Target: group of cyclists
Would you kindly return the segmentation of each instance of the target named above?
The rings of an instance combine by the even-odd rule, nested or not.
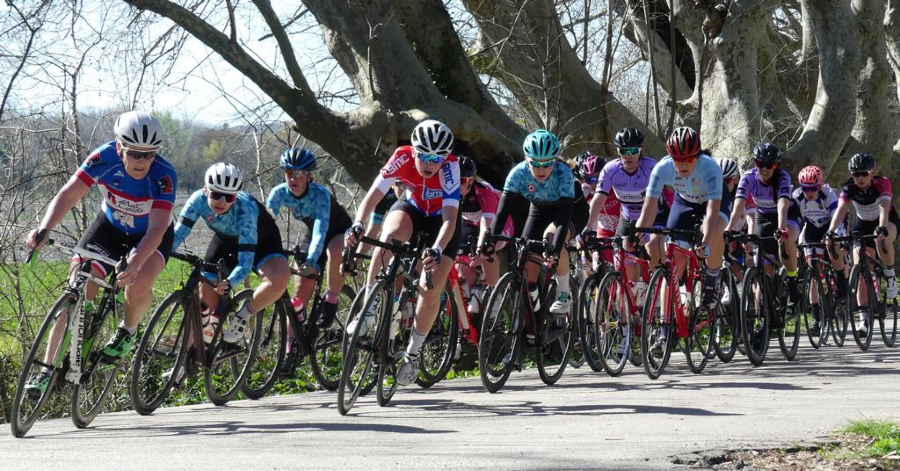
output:
[[[226,261],[228,274],[204,273],[213,283],[200,285],[204,341],[211,339],[220,321],[217,317],[218,298],[236,288],[254,271],[260,279],[251,299],[240,306],[222,337],[227,344],[241,340],[253,316],[277,300],[288,287],[292,272],[275,217],[285,209],[306,227],[294,250],[297,275],[293,283],[292,304],[300,312],[310,301],[318,274],[327,286],[317,324],[324,329],[334,322],[345,277],[341,265],[343,250],[356,248],[363,235],[401,242],[423,239],[420,289],[407,345],[396,374],[397,384],[408,385],[417,378],[421,348],[441,309],[442,295],[450,270],[456,267],[471,299],[468,305],[477,312],[500,276],[503,244],[495,239],[502,235],[547,241],[543,259],[557,287],[548,311],[559,316],[573,311],[570,248],[601,238],[624,236],[626,250],[648,259],[651,269],[664,262],[666,237],[640,232],[640,228],[660,227],[699,232],[699,238],[673,234],[672,241],[696,254],[705,264],[700,305],[711,310],[734,294],[718,289],[726,251],[741,257],[754,246],[729,244],[726,235],[743,231],[767,239],[759,245],[769,254],[781,253],[791,303],[805,295],[797,281],[800,244],[833,240],[836,236],[854,231],[878,236],[867,245],[886,266],[887,299],[897,297],[893,245],[900,219],[891,202],[891,182],[876,174],[876,158],[864,152],[849,159],[850,176],[838,193],[823,182],[823,171],[814,165],[801,169],[796,190],[790,174],[781,167],[782,151],[773,143],[761,143],[752,150],[753,167],[743,173],[734,158],[717,158],[702,147],[699,134],[688,126],[675,129],[665,142],[668,155],[658,161],[644,154],[644,134],[632,126],[619,131],[614,139],[617,156],[608,160],[586,151],[575,157],[574,169],[561,158],[561,142],[552,132],[540,129],[527,135],[522,148],[525,158],[510,171],[500,191],[478,176],[475,158],[454,154],[454,137],[448,126],[436,120],[423,120],[413,129],[409,145],[399,146],[381,169],[352,218],[325,186],[315,183],[316,158],[308,149],[288,148],[279,158],[285,181],[274,188],[263,203],[243,189],[244,175],[234,164],[216,163],[206,171],[203,187],[190,196],[176,219],[173,214],[178,183],[176,170],[159,152],[165,141],[160,123],[147,112],[132,111],[122,114],[114,124],[115,140],[95,149],[53,199],[38,227],[29,233],[25,242],[30,249],[40,248],[57,225],[96,183],[104,200],[100,212],[77,244],[113,259],[126,258],[127,266],[117,274],[118,285],[124,288],[125,317],[101,354],[114,361],[131,352],[141,320],[152,303],[151,288],[173,252],[178,250],[200,219],[214,232],[205,255],[206,262]],[[368,296],[386,259],[386,248],[374,248],[361,296]],[[848,293],[844,255],[837,250],[827,250],[838,277],[837,298]],[[537,303],[539,266],[527,265],[527,289]],[[367,330],[377,318],[374,309],[357,316],[345,328],[351,334],[361,321]],[[27,388],[45,391],[50,374],[44,370],[29,381]],[[90,269],[101,279],[116,268],[97,262]],[[860,313],[859,335],[867,335],[869,318]],[[819,329],[821,313],[813,302],[814,329]],[[59,318],[53,332],[60,336],[67,319]],[[651,349],[660,349],[667,334],[665,328]],[[847,228],[847,217],[852,208],[856,214],[855,226]],[[676,270],[684,270],[685,260],[675,259]],[[46,349],[45,364],[58,353]],[[87,291],[88,308],[95,289]]]

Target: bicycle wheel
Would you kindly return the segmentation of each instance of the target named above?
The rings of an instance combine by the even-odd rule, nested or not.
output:
[[[621,285],[621,274],[617,272],[610,272],[604,276],[600,283],[599,291],[599,300],[596,304],[596,321],[592,323],[595,330],[594,337],[598,339],[597,344],[599,361],[608,375],[614,377],[619,375],[628,361],[632,339],[632,328],[626,302]]]
[[[139,343],[134,357],[129,388],[129,393],[134,410],[142,415],[149,415],[164,402],[185,365],[185,358],[188,353],[187,338],[190,331],[188,312],[191,295],[183,291],[177,291],[168,296],[160,303],[147,325]]]
[[[239,391],[251,370],[256,357],[262,330],[262,317],[254,316],[249,321],[243,337],[233,344],[226,343],[223,339],[224,333],[228,326],[234,319],[235,312],[228,312],[220,321],[210,345],[212,361],[203,371],[205,391],[207,396],[213,404],[220,406],[225,404],[233,398]],[[232,304],[235,311],[252,298],[253,290],[245,289],[234,296]]]
[[[256,314],[261,323],[260,339],[256,359],[253,363],[245,381],[241,385],[240,389],[245,397],[255,400],[265,396],[278,381],[286,355],[287,329],[287,316],[292,314],[292,309],[286,297],[279,299]]]
[[[342,341],[350,310],[356,296],[353,288],[345,284],[338,298],[338,309],[333,323],[329,328],[320,330],[313,347],[314,354],[311,358],[311,369],[318,383],[325,389],[331,391],[337,390],[340,380],[343,361],[342,348]]]
[[[568,357],[574,340],[573,317],[573,308],[577,303],[577,299],[576,302],[570,302],[569,310],[563,314],[554,314],[549,311],[550,303],[546,302],[543,311],[544,317],[540,322],[541,339],[536,358],[537,367],[539,376],[544,383],[548,385],[554,384],[560,379],[568,364]],[[555,299],[556,283],[552,282],[546,299]],[[570,287],[574,283],[570,278]]]
[[[814,349],[818,349],[824,345],[829,335],[829,327],[828,316],[826,312],[830,310],[830,300],[822,278],[816,268],[812,267],[807,270],[801,285],[801,294],[799,310],[810,344]],[[811,329],[818,320],[818,333]],[[811,301],[812,297],[819,301],[815,305]]]
[[[741,299],[741,329],[745,348],[748,358],[754,366],[760,366],[764,361],[769,345],[769,320],[767,302],[764,295],[765,291],[764,284],[764,275],[759,268],[752,267],[745,274]]]
[[[39,328],[23,365],[23,369],[19,377],[12,405],[10,422],[12,433],[15,437],[20,438],[26,434],[41,415],[42,410],[52,395],[57,385],[61,380],[65,370],[65,363],[63,359],[66,355],[69,333],[60,336],[56,345],[51,345],[50,334],[58,318],[67,314],[75,305],[75,298],[68,294],[64,294],[53,305]],[[28,387],[31,382],[38,377],[45,368],[49,371],[50,375],[43,390]],[[51,365],[45,364],[43,357],[48,348],[57,352],[54,356],[58,359]]]
[[[715,314],[715,322],[712,329],[712,346],[715,354],[721,362],[726,363],[730,362],[737,352],[738,332],[737,325],[739,298],[734,278],[730,271],[725,271],[720,284],[719,292],[722,292],[722,288],[727,286],[731,295],[731,299],[728,305],[719,305]]]
[[[364,387],[370,383],[373,388],[376,381],[370,381],[369,375],[376,352],[376,344],[375,339],[376,329],[370,327],[363,330],[364,322],[357,322],[353,331],[345,334],[342,345],[343,357],[342,371],[338,389],[338,410],[341,415],[346,415],[353,406]],[[352,324],[355,320],[373,308],[377,314],[383,310],[385,304],[393,304],[385,281],[379,281],[370,291],[371,295],[366,300],[366,290],[360,290],[355,299],[349,311],[348,323]]]
[[[379,406],[383,407],[388,405],[399,386],[396,377],[409,337],[409,329],[401,326],[399,322],[399,313],[397,313],[395,303],[391,302],[380,306],[380,314],[375,336],[378,347],[375,361],[378,367],[378,372],[376,384],[376,400]],[[410,294],[406,292],[400,299],[402,307]]]
[[[857,264],[851,270],[848,282],[847,307],[847,312],[855,342],[862,351],[866,351],[870,347],[873,335],[873,310],[878,311],[878,304],[870,276],[862,273],[861,264]],[[864,285],[867,299],[865,305],[860,305],[858,297],[860,282]],[[864,259],[861,263],[866,263]]]
[[[789,287],[784,268],[782,268],[776,276],[775,282],[781,284],[780,290],[776,288],[776,292],[784,293],[781,297],[783,301],[782,305],[783,321],[782,327],[777,330],[779,347],[784,357],[787,361],[794,361],[799,347],[801,330],[801,323],[799,305],[798,303],[791,303],[789,300]],[[799,283],[799,280],[794,280],[794,283]],[[802,295],[802,288],[796,288],[801,290]]]
[[[105,406],[113,387],[119,379],[122,369],[118,361],[110,362],[104,360],[100,353],[104,346],[102,342],[115,334],[118,328],[118,319],[115,313],[115,296],[114,292],[105,293],[106,289],[100,289],[100,305],[93,315],[86,315],[85,321],[87,329],[85,333],[85,344],[83,350],[83,364],[86,371],[91,371],[90,376],[82,375],[82,381],[73,388],[71,415],[73,422],[77,428],[86,428],[102,410]]]
[[[484,313],[479,339],[478,362],[481,381],[485,389],[492,393],[499,391],[508,379],[515,364],[520,346],[518,338],[523,327],[523,297],[522,286],[517,274],[510,271],[502,277],[491,294]]]
[[[603,278],[598,275],[592,275],[585,280],[579,291],[578,298],[576,319],[580,342],[585,361],[593,371],[599,372],[604,370],[603,364],[600,360],[601,352],[596,326],[596,313],[598,306],[607,296],[601,296],[599,289]]]
[[[873,284],[877,283],[876,290],[879,308],[875,316],[878,320],[881,336],[885,346],[892,348],[896,344],[898,324],[897,326],[898,316],[897,299],[887,299],[887,290],[888,282],[880,266],[876,265],[874,271],[874,275]]]
[[[848,326],[848,322],[846,306],[846,298],[839,300],[836,298],[837,286],[838,281],[833,267],[828,265],[824,268],[825,272],[825,285],[828,289],[829,297],[831,301],[831,307],[830,311],[824,311],[828,318],[829,329],[833,340],[838,347],[843,347],[846,338]]]
[[[420,351],[420,364],[419,373],[416,383],[423,388],[427,388],[442,380],[453,366],[455,347],[456,349],[459,333],[459,310],[452,292],[449,282],[440,297],[439,311],[433,324]]]
[[[688,336],[682,339],[682,346],[690,371],[696,374],[701,373],[707,364],[712,352],[712,346],[713,328],[715,324],[715,310],[710,310],[698,305],[698,301],[701,297],[701,283],[694,283],[692,292],[688,294],[685,308],[688,324]]]
[[[668,268],[661,267],[656,269],[650,279],[647,290],[647,294],[641,315],[641,359],[645,372],[650,379],[657,379],[663,372],[670,358],[675,336],[670,321],[665,321],[662,306],[669,298],[674,299],[670,292],[664,299],[663,295],[663,287],[668,284]],[[674,304],[668,307],[671,313],[674,309]]]

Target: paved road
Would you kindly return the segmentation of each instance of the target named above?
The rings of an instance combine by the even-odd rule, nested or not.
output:
[[[325,392],[232,403],[226,407],[198,406],[164,409],[147,418],[131,413],[101,415],[88,430],[75,430],[68,419],[37,423],[27,439],[13,439],[5,427],[0,433],[0,468],[14,469],[181,469],[202,466],[232,470],[267,469],[476,469],[673,469],[672,457],[694,451],[736,448],[742,446],[767,447],[809,441],[860,417],[900,419],[900,350],[889,350],[881,346],[863,354],[854,348],[801,349],[798,362],[774,361],[754,370],[745,360],[727,365],[713,364],[701,375],[689,375],[682,357],[675,357],[667,375],[650,382],[642,371],[629,366],[619,379],[590,372],[586,367],[568,371],[556,387],[543,386],[534,370],[515,374],[503,391],[493,395],[483,392],[478,378],[449,381],[426,391],[414,386],[398,392],[389,408],[379,408],[372,397],[363,397],[347,417],[338,415],[334,394]]]

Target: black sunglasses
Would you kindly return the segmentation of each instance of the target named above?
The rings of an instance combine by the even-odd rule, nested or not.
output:
[[[139,151],[127,148],[123,146],[124,153],[129,157],[136,160],[149,160],[153,159],[156,155],[156,151]]]
[[[212,200],[219,200],[224,198],[225,203],[232,203],[236,200],[237,194],[219,192],[217,191],[210,191],[210,196]]]
[[[860,178],[865,177],[871,174],[873,172],[866,170],[868,171],[856,171],[852,172],[852,176]]]

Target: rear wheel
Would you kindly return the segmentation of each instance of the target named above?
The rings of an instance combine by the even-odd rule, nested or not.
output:
[[[68,312],[71,312],[75,305],[75,299],[71,295],[65,294],[56,301],[38,329],[19,378],[12,406],[10,423],[13,435],[20,438],[24,436],[41,416],[41,411],[53,393],[64,372],[64,362],[62,358],[66,355],[68,333],[60,338],[53,346],[50,342],[50,334],[57,319],[62,318],[61,322],[66,322]],[[52,357],[61,359],[51,365],[45,364],[43,358],[47,348],[60,352]],[[44,388],[36,387],[39,383]]]
[[[349,285],[344,285],[338,299],[338,306],[334,322],[329,328],[320,330],[313,347],[314,353],[311,359],[311,368],[318,383],[327,390],[334,391],[338,389],[343,361],[342,352],[342,342],[351,307],[356,296],[354,290]]]
[[[767,301],[764,297],[763,274],[757,267],[749,269],[745,275],[741,299],[741,329],[745,348],[748,358],[754,366],[759,366],[764,362],[769,344],[769,322]]]
[[[149,415],[164,402],[185,367],[185,363],[194,359],[185,359],[188,354],[187,337],[190,331],[190,320],[188,316],[190,299],[190,294],[183,291],[179,291],[170,295],[161,302],[147,324],[134,357],[129,392],[133,408],[141,415]]]
[[[596,304],[596,317],[593,325],[596,330],[594,336],[597,340],[598,356],[603,368],[609,375],[614,377],[619,375],[627,362],[631,351],[632,331],[628,306],[621,287],[621,275],[617,272],[609,272],[601,281],[599,290],[599,300]]]
[[[604,370],[601,360],[601,350],[596,325],[596,313],[599,305],[606,297],[601,295],[599,290],[602,279],[599,275],[592,275],[586,279],[579,291],[577,307],[577,324],[581,348],[583,352],[584,359],[593,371],[599,372]]]
[[[230,323],[235,321],[235,311],[252,298],[253,290],[246,289],[235,295],[232,303],[233,309],[221,319],[211,343],[212,355],[212,362],[203,372],[206,394],[212,403],[220,406],[225,404],[229,401],[238,393],[254,363],[261,335],[262,325],[262,317],[254,316],[248,320],[247,328],[242,338],[232,344],[224,342],[223,336]]]
[[[242,393],[249,399],[258,399],[266,395],[278,380],[285,358],[287,335],[286,317],[292,310],[284,297],[262,310],[255,315],[261,319],[262,328],[260,333],[261,337],[256,358],[246,380],[241,386]]]
[[[86,428],[102,410],[105,406],[110,393],[119,378],[122,371],[119,361],[111,362],[104,361],[100,353],[103,347],[103,341],[115,335],[118,328],[118,320],[115,314],[115,294],[111,292],[105,297],[101,288],[101,304],[92,317],[86,314],[85,323],[91,327],[86,333],[85,346],[83,350],[83,363],[85,370],[92,368],[91,375],[86,378],[82,374],[83,383],[75,385],[72,398],[72,420],[77,428]]]
[[[548,385],[554,384],[560,379],[568,364],[568,359],[574,340],[573,317],[573,307],[577,304],[571,301],[568,311],[562,314],[550,313],[550,303],[546,302],[544,319],[540,322],[541,340],[537,353],[537,367],[539,375],[543,382]],[[548,296],[547,299],[555,299],[555,285],[548,291],[553,297]],[[574,282],[570,278],[570,287]]]
[[[782,268],[778,273],[776,283],[780,283],[783,289],[779,292],[785,293],[783,305],[783,326],[778,329],[778,340],[780,349],[786,360],[791,361],[795,360],[800,341],[801,327],[800,311],[798,303],[790,303],[789,298],[791,288],[786,276],[785,269]],[[794,287],[793,289],[801,290],[801,287]],[[800,283],[795,278],[794,283]],[[799,300],[803,296],[798,296]]]
[[[830,312],[825,312],[828,318],[829,329],[833,340],[838,347],[843,347],[847,334],[849,321],[847,317],[846,302],[846,297],[842,300],[838,300],[836,296],[838,280],[834,270],[830,265],[826,265],[825,269],[825,280],[832,303]]]
[[[377,329],[369,327],[363,330],[364,322],[356,322],[353,332],[345,332],[343,347],[343,363],[341,376],[338,389],[338,410],[341,415],[347,414],[366,385],[374,387],[375,382],[369,378],[376,352],[375,334]],[[359,318],[371,309],[377,313],[384,309],[385,304],[390,305],[393,300],[389,300],[385,286],[385,281],[380,281],[372,288],[371,295],[366,301],[366,290],[361,290],[357,295],[349,312],[348,325],[352,324],[355,319]]]
[[[831,308],[830,296],[825,288],[825,282],[816,268],[810,268],[806,273],[801,288],[801,297],[799,305],[799,310],[810,344],[814,349],[818,349],[826,343],[829,333],[828,312]],[[811,299],[815,298],[818,302],[813,304]]]
[[[459,308],[456,302],[452,287],[449,282],[440,296],[439,312],[420,350],[420,364],[419,375],[415,382],[423,388],[427,388],[442,380],[453,366],[454,356],[459,336]]]
[[[852,269],[849,277],[847,301],[849,319],[854,339],[861,351],[866,351],[870,347],[873,335],[873,310],[878,311],[878,304],[870,277],[864,276],[860,265],[855,265]],[[860,289],[860,283],[865,291],[865,302],[860,303],[858,297]]]
[[[674,299],[670,292],[664,299],[662,290],[668,283],[668,267],[659,267],[653,274],[648,285],[647,294],[642,312],[641,337],[641,358],[644,369],[650,379],[657,379],[663,372],[670,358],[675,333],[672,329],[671,321],[666,321],[663,310],[663,304],[667,302],[668,298]],[[671,313],[675,306],[666,306]]]
[[[722,277],[719,293],[726,286],[731,294],[731,298],[728,305],[719,305],[715,314],[715,322],[712,328],[712,346],[716,356],[724,363],[730,362],[737,351],[738,335],[737,323],[739,307],[739,294],[732,274],[729,272]]]
[[[887,278],[879,271],[878,281],[880,285],[879,295],[880,307],[878,318],[880,330],[883,342],[887,347],[891,348],[896,345],[898,325],[898,312],[897,299],[888,299],[886,294],[887,290]]]
[[[485,308],[479,339],[478,360],[480,377],[486,390],[492,393],[499,391],[508,379],[517,356],[519,346],[518,337],[523,326],[522,299],[523,295],[520,283],[515,273],[509,272],[502,277],[493,291]]]
[[[682,340],[684,353],[690,370],[696,374],[701,373],[707,364],[712,352],[712,342],[715,310],[711,310],[699,305],[698,301],[701,297],[700,293],[702,288],[701,283],[696,282],[694,286],[693,292],[689,293],[684,308],[688,321],[688,336]]]

